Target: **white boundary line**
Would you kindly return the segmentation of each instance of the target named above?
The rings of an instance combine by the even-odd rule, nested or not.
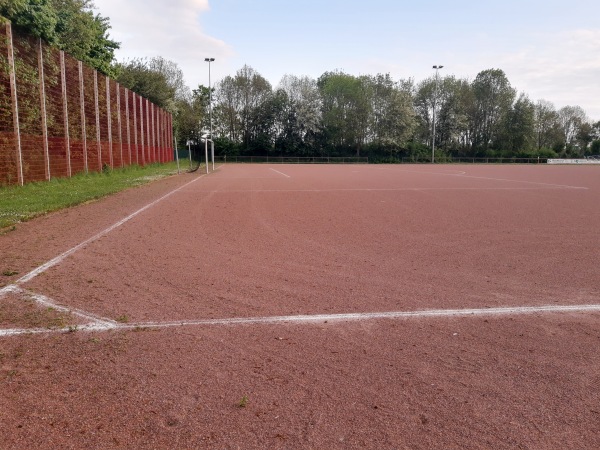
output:
[[[117,322],[76,308],[72,308],[59,305],[50,298],[44,295],[36,293],[35,292],[23,289],[15,285],[10,285],[10,292],[24,296],[26,296],[43,306],[52,308],[58,311],[70,313],[84,319],[95,323],[96,324],[104,326],[113,327],[117,325]]]
[[[266,325],[316,323],[341,321],[352,322],[368,320],[459,317],[518,315],[550,313],[567,313],[600,312],[600,303],[583,305],[549,305],[522,307],[503,307],[491,308],[418,310],[414,311],[328,314],[280,316],[213,319],[162,322],[143,322],[127,324],[119,324],[112,321],[106,322],[95,319],[96,323],[76,327],[76,331],[94,331],[127,330],[146,328],[163,328],[213,326],[225,326],[262,324]],[[28,334],[54,333],[72,331],[71,329],[0,329],[0,337]]]
[[[574,189],[585,190],[589,190],[589,188],[587,187],[576,186],[564,185],[549,183],[538,182],[519,180],[504,179],[498,178],[477,176],[467,175],[460,175],[456,174],[452,176],[455,176],[465,178],[479,179],[497,181],[502,181],[518,183],[534,184],[535,185],[546,186],[560,188]]]
[[[19,285],[27,282],[41,274],[56,265],[60,263],[66,258],[80,249],[106,235],[151,207],[191,184],[206,176],[205,173],[166,194],[134,212],[112,225],[54,258],[31,271],[22,277],[15,281],[13,285]],[[0,289],[0,295],[4,293],[10,286]]]
[[[387,312],[357,313],[325,314],[258,317],[210,319],[191,321],[156,322],[126,324],[128,328],[150,327],[155,328],[165,328],[183,326],[239,325],[250,324],[304,323],[311,323],[329,321],[357,321],[387,319],[401,319],[435,317],[457,317],[503,315],[516,315],[540,313],[575,312],[600,311],[600,304],[591,304],[589,305],[549,305],[525,307],[508,307],[443,310],[445,309]]]
[[[499,178],[470,175],[467,175],[465,171],[461,171],[457,173],[434,172],[426,171],[418,171],[401,169],[399,170],[395,170],[395,172],[400,172],[420,174],[428,174],[459,177],[466,178],[479,179],[497,181],[501,181],[517,183],[522,183],[559,188],[577,189],[584,190],[589,190],[589,188],[587,187],[564,185],[549,183],[537,182],[522,180],[505,179]],[[386,167],[376,168],[378,169],[389,170],[393,169]]]
[[[288,178],[291,178],[291,176],[289,175],[272,168],[269,168],[270,170],[275,172]]]
[[[226,193],[262,193],[260,192],[271,193],[301,192],[312,193],[339,192],[407,192],[430,191],[526,191],[557,190],[566,189],[561,187],[549,187],[493,187],[487,188],[459,187],[449,188],[445,187],[435,188],[431,187],[413,188],[343,188],[321,189],[265,189],[223,190],[215,190],[197,191],[203,193],[221,194]],[[580,188],[584,190],[589,188]]]

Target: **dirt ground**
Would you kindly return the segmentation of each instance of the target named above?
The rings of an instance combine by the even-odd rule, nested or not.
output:
[[[363,166],[225,165],[209,175],[184,174],[25,223],[0,238],[0,281],[0,449],[62,448],[226,448],[529,449],[600,448],[600,271],[596,260],[600,249],[600,171],[595,167],[501,166]],[[462,311],[468,308],[474,313],[426,315],[427,310]],[[525,310],[545,306],[574,308],[570,310]],[[412,316],[384,316],[396,312],[414,312]]]

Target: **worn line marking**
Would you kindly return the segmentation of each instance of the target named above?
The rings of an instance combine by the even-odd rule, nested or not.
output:
[[[269,169],[275,172],[288,178],[291,178],[291,176],[289,175],[272,168]]]
[[[43,306],[50,307],[59,311],[72,313],[72,314],[95,323],[96,324],[105,326],[114,327],[118,322],[79,309],[62,306],[58,304],[52,299],[44,295],[15,286],[12,290],[12,292],[26,296]]]
[[[549,183],[538,182],[522,180],[506,179],[471,175],[467,175],[465,171],[463,171],[456,173],[434,172],[426,171],[414,171],[402,169],[394,171],[399,172],[421,174],[428,174],[450,176],[465,178],[479,179],[497,181],[501,181],[517,183],[522,183],[553,187],[559,188],[563,188],[585,190],[589,190],[588,187],[565,185]],[[394,170],[386,167],[377,168],[377,169],[384,170]]]
[[[496,181],[502,181],[518,183],[522,183],[553,187],[561,188],[574,189],[585,190],[589,190],[589,187],[574,186],[548,183],[518,180],[507,179],[488,177],[477,176],[457,174],[455,176],[465,178],[480,179]]]
[[[557,313],[600,312],[600,304],[589,304],[585,305],[551,305],[516,307],[481,308],[463,309],[446,309],[386,312],[302,315],[260,317],[232,318],[154,322],[142,322],[126,324],[120,324],[113,322],[105,323],[96,319],[97,323],[77,327],[77,331],[94,331],[127,330],[142,328],[162,328],[211,326],[264,324],[269,325],[285,323],[312,323],[328,321],[344,321],[349,322],[384,319],[401,319],[443,317],[493,316],[512,315],[520,315],[542,313]],[[67,329],[5,329],[0,331],[0,337],[27,334],[32,334],[66,332]]]
[[[60,263],[66,258],[80,249],[106,235],[151,207],[191,184],[206,176],[206,174],[204,174],[191,181],[173,190],[136,211],[100,232],[77,245],[59,255],[28,273],[14,282],[15,285],[19,285],[27,282],[56,265]],[[7,287],[0,289],[0,295],[1,295]]]
[[[156,322],[137,323],[120,326],[129,328],[144,327],[164,328],[182,326],[195,326],[257,324],[298,323],[306,323],[328,321],[354,321],[387,319],[434,317],[475,316],[545,313],[568,312],[600,311],[600,304],[593,304],[589,305],[566,305],[562,306],[552,305],[524,307],[508,307],[446,310],[442,309],[434,310],[401,311],[393,312],[353,313],[302,315],[237,318],[209,319],[190,321]]]
[[[451,188],[445,187],[437,188],[433,187],[413,188],[345,188],[323,189],[258,189],[228,190],[224,189],[218,190],[202,190],[197,192],[206,193],[257,193],[266,192],[275,193],[298,192],[315,193],[338,192],[408,192],[431,191],[524,191],[547,190],[560,190],[565,188],[548,186],[549,187],[495,187],[487,188],[459,187]]]

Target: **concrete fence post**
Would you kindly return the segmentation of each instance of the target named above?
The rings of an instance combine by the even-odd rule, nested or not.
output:
[[[96,70],[94,70],[94,95],[95,107],[96,129],[96,140],[98,155],[98,170],[102,172],[102,149],[100,137],[100,118],[99,103],[98,80],[98,74]]]
[[[120,153],[121,167],[124,167],[123,152],[122,126],[121,110],[120,91],[121,90],[120,85],[116,82],[116,91],[117,107],[118,113],[117,117],[118,125],[119,143]]]
[[[61,88],[63,112],[64,133],[65,139],[65,152],[67,167],[67,176],[72,177],[71,161],[70,140],[69,131],[68,108],[67,85],[66,79],[65,56],[64,51],[60,51]]]
[[[140,163],[139,157],[138,136],[137,109],[136,94],[132,92],[132,106],[134,117],[134,143],[136,154],[136,165]]]
[[[47,117],[45,87],[44,73],[43,54],[42,40],[39,37],[37,48],[38,69],[39,79],[39,88],[40,110],[42,133],[42,140],[44,160],[45,177],[46,181],[51,179],[50,167],[49,148],[48,140]]]
[[[125,105],[126,123],[127,141],[128,153],[128,157],[129,165],[132,165],[131,141],[130,126],[129,103],[130,92],[127,88],[124,89],[125,97]]]
[[[17,89],[15,68],[14,59],[14,50],[11,24],[6,22],[6,30],[8,53],[9,75],[10,81],[11,101],[12,109],[13,127],[15,138],[15,156],[17,168],[17,178],[18,184],[22,186],[24,183],[23,168],[22,151],[20,131],[18,107]]]
[[[112,138],[112,124],[111,109],[110,86],[110,79],[105,76],[106,100],[107,123],[108,131],[108,136],[109,158],[109,164],[111,169],[115,168],[114,167],[113,155]]]
[[[142,157],[142,165],[144,166],[146,163],[145,147],[144,132],[144,127],[143,104],[143,99],[140,95],[139,98],[139,109],[140,115],[139,113],[140,129],[140,150]]]
[[[78,61],[78,75],[79,81],[80,103],[81,129],[81,134],[83,150],[83,154],[84,170],[86,174],[89,172],[88,164],[87,143],[86,128],[85,105],[84,87],[83,70],[83,63],[80,61]]]

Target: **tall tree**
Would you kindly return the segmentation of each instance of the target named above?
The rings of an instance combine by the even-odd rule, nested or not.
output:
[[[0,4],[0,14],[13,22],[13,24],[29,33],[39,37],[103,73],[111,76],[115,76],[114,65],[114,51],[119,48],[119,43],[110,39],[109,34],[110,27],[109,19],[94,13],[94,3],[90,0],[3,0]]]
[[[216,97],[215,118],[218,122],[217,128],[222,130],[231,141],[240,143],[248,150],[256,143],[260,141],[260,145],[265,145],[265,138],[271,141],[273,136],[268,132],[273,126],[273,115],[268,106],[273,95],[270,83],[250,66],[245,65],[236,73],[235,77],[227,76],[218,83],[216,89]]]
[[[563,146],[561,133],[559,129],[558,114],[553,104],[545,100],[540,100],[535,104],[534,117],[534,128],[537,150],[547,149],[551,149]]]
[[[241,101],[239,97],[240,93],[237,88],[233,77],[227,75],[218,83],[215,92],[215,99],[216,103],[213,111],[213,115],[215,119],[217,134],[225,137],[234,143],[238,143],[241,139],[241,126],[238,112]]]
[[[558,110],[558,122],[562,135],[565,148],[563,148],[569,152],[576,149],[574,148],[577,143],[577,137],[582,126],[587,120],[584,110],[578,106],[566,106]],[[579,153],[577,150],[575,153]]]
[[[468,111],[473,109],[474,99],[473,93],[469,81],[465,79],[458,79],[453,76],[449,76],[443,78],[439,94],[440,109],[437,117],[439,121],[436,127],[436,141],[441,148],[450,151],[461,152],[470,145],[469,123],[469,118]]]
[[[238,113],[239,115],[244,146],[249,147],[252,140],[258,137],[267,127],[263,121],[268,117],[268,112],[265,108],[265,104],[269,101],[272,94],[272,87],[268,81],[251,67],[245,64],[236,74],[234,79],[234,83],[239,92],[239,105]]]
[[[368,120],[371,110],[367,90],[368,88],[361,79],[341,72],[327,72],[318,79],[318,86],[322,96],[323,122],[330,145],[339,149],[354,148],[357,156],[360,156],[360,151],[366,139],[368,127]]]
[[[117,73],[116,80],[125,87],[148,99],[157,105],[171,112],[175,111],[176,87],[170,83],[166,74],[153,68],[150,62],[146,59],[135,59],[116,65]]]
[[[432,77],[419,83],[414,100],[415,110],[419,120],[417,131],[418,138],[423,144],[430,145],[433,131],[432,123],[433,117],[434,96],[438,98],[435,102],[436,108],[436,146],[445,150],[460,151],[470,145],[470,113],[474,108],[474,101],[473,92],[470,84],[467,80],[457,79],[452,76],[447,76],[438,81],[436,90],[436,80]]]
[[[294,151],[304,154],[316,152],[316,145],[315,138],[321,130],[322,122],[321,99],[316,80],[306,77],[299,77],[291,75],[285,75],[280,82],[278,90],[282,93],[278,95],[282,102],[279,111],[278,146],[282,146],[287,152]]]
[[[503,151],[512,154],[526,154],[535,149],[536,145],[535,132],[535,105],[525,94],[521,94],[514,104],[507,113],[504,118],[502,129],[498,132],[498,136],[496,146]]]
[[[369,95],[370,107],[369,133],[368,139],[379,146],[397,150],[406,143],[413,134],[416,126],[415,113],[413,107],[413,101],[410,93],[403,89],[400,83],[394,82],[388,74],[379,74],[375,76],[362,77],[363,83],[369,87],[366,91]]]
[[[472,84],[472,88],[475,101],[474,108],[472,111],[472,129],[473,148],[474,152],[481,151],[485,152],[492,145],[498,134],[500,126],[505,116],[509,111],[514,100],[516,93],[510,84],[504,72],[499,69],[489,69],[479,73],[476,77]]]

